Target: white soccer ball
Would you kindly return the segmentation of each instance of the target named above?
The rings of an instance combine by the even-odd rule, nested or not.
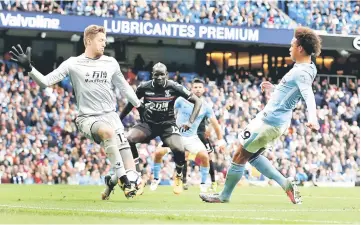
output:
[[[126,174],[128,179],[133,186],[134,184],[136,188],[139,188],[142,182],[141,176],[140,175],[137,171],[129,169],[130,170],[126,170]]]

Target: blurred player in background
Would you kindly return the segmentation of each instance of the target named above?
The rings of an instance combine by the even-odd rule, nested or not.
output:
[[[200,165],[201,181],[200,188],[201,192],[207,192],[207,188],[206,184],[207,176],[210,171],[210,164],[212,163],[213,176],[212,181],[212,186],[214,190],[216,187],[213,163],[208,156],[212,151],[209,141],[205,136],[205,121],[209,119],[216,132],[218,140],[216,144],[224,146],[221,129],[219,124],[210,105],[202,99],[202,107],[195,121],[189,130],[185,131],[181,129],[182,141],[186,151],[186,158],[188,158],[188,154],[191,153],[196,155],[196,159],[200,160]],[[189,118],[193,109],[193,104],[192,104],[183,98],[178,98],[175,103],[174,110],[175,108],[176,120],[178,126],[179,126],[186,122]],[[159,176],[163,156],[170,150],[165,143],[162,147],[157,149],[155,154],[154,169],[154,179],[151,184],[150,189],[155,191],[160,181]],[[192,81],[192,93],[201,99],[205,91],[204,88],[204,81],[197,78]],[[183,182],[185,189],[187,189],[186,182],[187,166],[184,166],[183,171]],[[199,126],[203,123],[203,127]]]
[[[115,170],[115,175],[105,177],[106,188],[102,194],[102,199],[107,201],[111,192],[118,182],[124,193],[127,198],[136,196],[137,188],[130,183],[126,175],[126,170],[131,169],[135,170],[135,166],[129,144],[124,135],[124,128],[115,109],[115,103],[114,86],[119,88],[129,101],[136,107],[140,107],[141,103],[130,86],[125,79],[116,60],[114,58],[103,55],[106,44],[106,34],[104,26],[90,25],[84,31],[84,38],[85,52],[79,56],[75,57],[71,57],[65,61],[56,69],[49,74],[45,76],[35,69],[31,64],[31,47],[27,48],[26,53],[24,53],[20,45],[16,47],[12,47],[13,60],[25,69],[36,82],[39,85],[43,88],[53,85],[63,80],[66,76],[70,76],[76,98],[79,113],[75,121],[77,127],[82,134],[93,141],[104,146],[107,156]]]
[[[174,155],[174,159],[176,166],[176,174],[173,192],[177,195],[183,191],[182,172],[185,161],[185,157],[184,148],[181,137],[179,133],[179,129],[176,123],[174,113],[174,105],[177,98],[182,97],[195,105],[189,118],[181,126],[184,131],[189,130],[196,119],[202,105],[202,101],[183,86],[175,82],[168,79],[168,74],[167,67],[162,63],[158,63],[153,66],[152,73],[153,79],[143,83],[138,86],[136,93],[139,99],[144,98],[144,111],[140,111],[142,122],[136,125],[129,131],[128,140],[131,146],[134,159],[138,159],[139,155],[136,147],[136,143],[147,143],[159,135],[162,140],[162,142],[169,146]],[[128,113],[132,110],[133,106],[128,103],[121,114],[119,119],[123,120]]]
[[[292,203],[297,204],[301,203],[301,198],[296,186],[291,179],[287,179],[271,164],[267,158],[259,154],[267,144],[273,141],[281,136],[290,124],[293,110],[301,98],[306,102],[308,113],[306,126],[315,131],[319,130],[319,125],[316,114],[316,105],[312,87],[313,80],[315,79],[317,72],[316,65],[311,61],[311,56],[319,56],[321,49],[321,39],[313,30],[303,27],[298,27],[295,32],[289,51],[292,59],[295,63],[294,67],[285,75],[279,84],[275,86],[268,82],[261,83],[262,92],[266,89],[274,89],[269,102],[261,112],[257,114],[256,118],[251,121],[243,132],[242,137],[244,142],[234,154],[232,163],[228,170],[226,180],[225,186],[222,192],[218,194],[200,194],[200,198],[204,201],[214,203],[219,203],[228,202],[235,187],[241,178],[247,161],[251,160],[251,164],[267,177],[276,181],[285,191]]]

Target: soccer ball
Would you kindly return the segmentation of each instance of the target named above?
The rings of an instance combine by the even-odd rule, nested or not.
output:
[[[142,181],[140,174],[136,171],[129,169],[130,170],[126,170],[126,174],[128,179],[132,185],[134,185],[138,190],[141,185]]]

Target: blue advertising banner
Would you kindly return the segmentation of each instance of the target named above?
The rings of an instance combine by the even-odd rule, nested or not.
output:
[[[92,24],[100,25],[104,26],[109,34],[119,35],[156,37],[188,39],[236,42],[263,43],[268,44],[288,45],[293,37],[293,30],[277,29],[253,28],[230,26],[208,25],[199,24],[179,23],[171,23],[160,21],[132,20],[112,18],[76,16],[67,16],[55,14],[41,14],[25,12],[12,12],[2,11],[0,14],[0,28],[14,28],[23,29],[46,30],[64,31],[73,32],[83,32],[85,27]]]

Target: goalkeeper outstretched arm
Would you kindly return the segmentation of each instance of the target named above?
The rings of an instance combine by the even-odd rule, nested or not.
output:
[[[30,76],[41,88],[45,88],[49,86],[53,85],[61,81],[67,76],[68,72],[67,61],[63,62],[58,68],[50,73],[46,76],[45,76],[35,69],[31,64],[31,47],[27,47],[25,54],[19,44],[16,47],[12,46],[13,51],[9,51],[13,55],[12,60],[22,67],[28,72]]]

